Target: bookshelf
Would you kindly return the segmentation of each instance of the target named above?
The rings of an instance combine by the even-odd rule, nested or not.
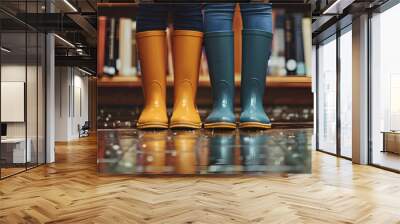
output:
[[[274,35],[273,49],[279,49],[271,53],[271,61],[270,74],[266,80],[267,88],[265,89],[264,102],[272,117],[278,114],[283,117],[287,115],[289,117],[295,114],[300,117],[308,113],[312,114],[313,107],[312,78],[307,76],[310,70],[302,72],[290,73],[281,71],[285,70],[286,56],[283,46],[286,46],[284,27],[275,27],[276,35]],[[111,114],[115,117],[122,116],[123,113],[127,113],[128,120],[132,120],[131,112],[139,113],[144,101],[140,70],[139,68],[137,76],[125,76],[118,74],[111,76],[101,74],[97,80],[99,107]],[[234,40],[234,50],[235,94],[235,107],[240,107],[240,85],[242,54],[242,21],[239,8],[236,6],[233,22]],[[201,63],[198,90],[196,96],[196,103],[199,108],[205,111],[209,110],[213,104],[213,100],[206,59],[203,55]],[[129,3],[125,1],[125,3],[98,3],[98,14],[107,18],[114,18],[118,20],[123,17],[131,18],[133,22],[137,14],[138,8],[136,3]],[[304,13],[303,8],[297,6],[275,4],[274,21],[281,15],[300,13],[308,17],[307,19],[311,20],[309,13]],[[174,93],[173,82],[172,60],[169,60],[167,74],[167,104],[170,108],[173,104],[173,95]],[[311,49],[311,34],[308,41],[310,46],[304,48]],[[119,40],[119,32],[116,31],[115,40]],[[310,58],[312,57],[304,52],[304,58]],[[106,56],[108,51],[104,51],[102,57]],[[312,116],[310,115],[307,121],[312,121]],[[136,59],[136,63],[131,65],[134,67],[138,64]],[[173,30],[169,29],[169,36]],[[297,49],[294,45],[290,49]],[[170,44],[170,36],[167,38]],[[106,26],[103,30],[107,32]],[[106,45],[102,44],[104,50]],[[103,40],[107,42],[107,37]],[[97,70],[101,73],[101,68]]]
[[[267,82],[267,87],[276,88],[307,88],[311,89],[311,77],[305,76],[271,76],[273,75],[267,77],[266,84]],[[110,77],[104,76],[99,78],[97,82],[98,87],[109,88],[119,87],[134,88],[141,88],[141,78],[136,76],[120,76]],[[199,79],[199,87],[206,87],[204,88],[210,87],[210,81],[207,75],[201,75]],[[167,75],[167,86],[173,86],[173,78]],[[235,86],[238,87],[240,86],[240,76],[236,74],[235,79]]]

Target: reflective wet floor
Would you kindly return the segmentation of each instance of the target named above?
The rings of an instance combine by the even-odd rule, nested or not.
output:
[[[98,172],[105,174],[157,175],[219,175],[242,174],[289,173],[309,173],[311,169],[311,141],[312,129],[274,129],[263,131],[237,130],[233,131],[189,130],[142,131],[131,129],[110,129],[108,130],[98,130]]]

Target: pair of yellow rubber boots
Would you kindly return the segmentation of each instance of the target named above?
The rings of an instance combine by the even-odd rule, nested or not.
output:
[[[172,51],[173,55],[174,77],[174,104],[172,116],[169,124],[168,121],[166,102],[166,87],[167,65],[167,43],[165,31],[146,31],[137,33],[137,44],[141,63],[142,79],[142,83],[145,101],[143,110],[139,118],[137,125],[138,129],[164,128],[168,128],[168,123],[170,128],[201,128],[201,120],[195,104],[195,100],[198,82],[201,54],[203,36],[202,32],[186,30],[175,30],[173,33]]]

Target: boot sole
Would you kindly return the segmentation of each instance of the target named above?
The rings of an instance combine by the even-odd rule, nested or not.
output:
[[[175,123],[171,123],[170,126],[171,129],[178,128],[183,128],[200,129],[202,126],[202,124],[200,123],[182,122],[173,122]]]
[[[235,123],[223,122],[216,122],[214,123],[208,123],[204,124],[204,128],[209,129],[236,129],[236,125]]]
[[[267,124],[259,122],[244,122],[239,124],[239,128],[249,128],[266,129],[270,129],[272,128],[272,124]]]
[[[148,123],[139,124],[138,122],[137,127],[139,129],[166,129],[168,128],[168,124],[167,123],[153,122],[146,122]]]

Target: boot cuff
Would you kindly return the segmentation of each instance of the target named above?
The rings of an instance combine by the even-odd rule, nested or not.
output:
[[[150,31],[147,31],[139,32],[136,34],[136,38],[140,38],[154,36],[166,36],[166,31],[162,30],[154,30]]]
[[[199,37],[203,37],[203,32],[190,30],[174,30],[173,33],[174,36],[186,36]]]
[[[243,30],[242,32],[243,36],[247,35],[251,35],[264,36],[270,38],[274,37],[272,33],[260,30],[252,30],[246,29],[248,30]]]
[[[205,37],[207,38],[218,37],[233,37],[234,35],[233,31],[222,31],[220,32],[209,32],[205,33]]]

